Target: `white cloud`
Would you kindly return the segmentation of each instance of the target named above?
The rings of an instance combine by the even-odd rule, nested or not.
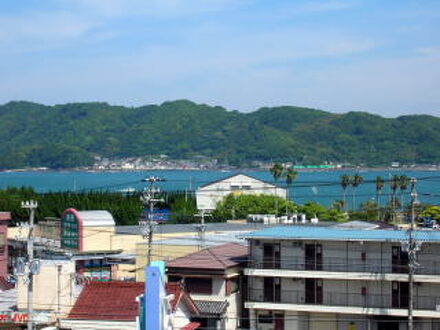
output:
[[[10,45],[14,47],[21,48],[21,46],[31,47],[35,45],[39,47],[45,44],[56,43],[78,38],[83,35],[97,25],[95,22],[66,12],[54,12],[50,13],[34,13],[21,16],[0,16],[0,45],[6,46]],[[3,49],[3,51],[9,51],[12,49]]]
[[[327,12],[344,10],[352,8],[359,5],[360,1],[333,1],[329,0],[327,1],[310,1],[306,3],[292,8],[292,13],[303,14],[310,13]]]
[[[66,8],[84,10],[90,14],[107,17],[123,16],[130,15],[136,15],[160,17],[173,17],[193,15],[210,12],[214,12],[236,8],[248,3],[251,0],[57,0],[58,4]]]
[[[426,47],[421,47],[417,49],[416,50],[417,53],[424,56],[433,57],[440,57],[440,46],[428,46]]]

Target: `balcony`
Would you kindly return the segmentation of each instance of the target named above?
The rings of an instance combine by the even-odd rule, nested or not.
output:
[[[283,258],[275,260],[265,260],[265,261],[254,259],[249,262],[248,268],[257,269],[275,269],[299,271],[308,271],[343,272],[381,273],[382,274],[386,273],[403,274],[407,273],[408,269],[407,265],[401,264],[392,264],[390,259],[376,259],[370,258],[363,260],[360,258],[352,258],[350,259],[342,257],[338,258],[332,257],[323,257],[322,260],[307,260],[303,257],[293,257],[289,258]],[[422,262],[420,266],[415,269],[415,275],[440,275],[440,262]]]
[[[273,309],[277,304],[286,306],[290,304],[298,306],[302,305],[305,311],[309,305],[309,311],[313,310],[318,311],[333,308],[333,312],[345,313],[346,312],[350,313],[347,308],[358,310],[360,314],[362,313],[379,314],[390,314],[390,310],[401,310],[396,313],[404,316],[408,309],[408,297],[389,294],[388,295],[351,293],[331,292],[324,291],[318,295],[311,296],[304,291],[287,290],[282,287],[280,295],[275,295],[271,298],[264,289],[249,289],[248,296],[246,303],[248,305],[254,303],[261,303],[269,304]],[[440,317],[440,312],[437,311],[440,306],[440,297],[430,296],[414,296],[414,310],[434,312],[437,317]],[[263,306],[263,304],[258,305]]]

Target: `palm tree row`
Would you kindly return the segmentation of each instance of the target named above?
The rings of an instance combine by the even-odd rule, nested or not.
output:
[[[345,207],[345,211],[347,211],[346,202],[346,192],[347,188],[351,186],[353,188],[352,193],[352,208],[355,209],[356,207],[356,190],[364,181],[363,177],[361,175],[357,174],[353,175],[355,176],[350,176],[345,174],[341,176],[340,180],[340,184],[343,190],[343,202]]]
[[[283,165],[279,163],[275,163],[270,169],[270,173],[271,173],[276,183],[278,182],[279,178],[283,177],[285,178],[285,182],[287,186],[287,190],[286,193],[288,194],[290,190],[290,188],[297,176],[297,172],[293,168],[289,168],[285,169]],[[285,197],[289,200],[288,196]],[[286,208],[286,212],[287,214],[287,210]]]

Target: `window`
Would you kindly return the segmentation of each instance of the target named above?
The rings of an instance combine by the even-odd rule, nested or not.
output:
[[[266,324],[272,324],[273,322],[273,316],[270,314],[266,315],[259,315],[258,318],[259,323]]]
[[[186,288],[189,293],[200,294],[212,294],[212,279],[210,278],[185,278],[185,282]]]

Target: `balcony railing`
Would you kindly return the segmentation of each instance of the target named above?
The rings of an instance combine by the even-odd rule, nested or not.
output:
[[[248,265],[249,268],[260,269],[273,269],[296,270],[310,270],[336,272],[358,272],[381,273],[408,273],[408,265],[392,264],[390,259],[378,259],[370,258],[363,260],[360,258],[346,258],[342,257],[338,258],[334,257],[323,257],[321,261],[307,260],[303,257],[291,257],[289,258],[282,258],[278,260],[271,260],[251,259]],[[415,274],[432,275],[440,275],[440,262],[421,262],[419,261],[421,265],[415,269]]]
[[[274,295],[270,298],[266,292],[262,289],[248,289],[248,295],[247,302],[258,302],[275,303],[294,304],[317,305],[351,307],[373,308],[408,309],[408,296],[397,296],[377,294],[370,294],[331,292],[324,291],[319,299],[315,299],[318,297],[306,297],[305,291],[286,290],[282,287],[280,295]],[[420,296],[416,295],[414,298],[414,309],[419,310],[427,310],[436,311],[440,306],[440,297],[428,296]]]

